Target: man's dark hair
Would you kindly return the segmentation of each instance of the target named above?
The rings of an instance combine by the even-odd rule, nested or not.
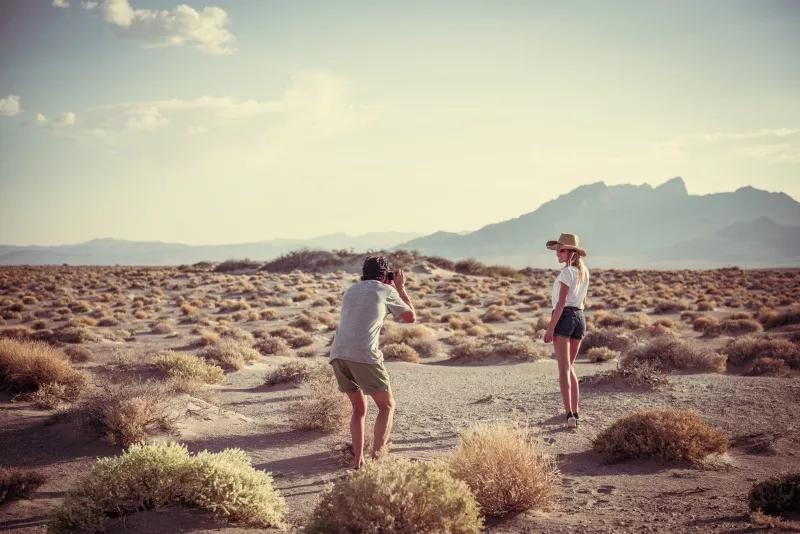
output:
[[[362,275],[361,280],[379,280],[385,276],[389,270],[388,261],[384,256],[370,256],[365,259],[362,268]]]

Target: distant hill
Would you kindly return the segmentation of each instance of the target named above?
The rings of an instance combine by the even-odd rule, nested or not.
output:
[[[590,254],[592,265],[610,267],[695,267],[727,265],[756,266],[799,265],[800,258],[800,203],[783,193],[772,193],[745,186],[732,192],[703,195],[689,195],[682,177],[676,177],[655,188],[649,185],[621,185],[609,186],[602,182],[585,185],[542,205],[538,209],[509,220],[489,225],[464,235],[439,232],[399,244],[398,249],[416,250],[425,255],[440,255],[453,259],[471,257],[487,262],[503,263],[515,266],[532,265],[555,265],[554,254],[544,249],[545,240],[555,238],[562,232],[577,233]]]
[[[58,246],[0,246],[0,265],[32,265],[55,264],[86,265],[168,265],[189,264],[201,261],[223,261],[229,259],[249,259],[261,261],[271,260],[290,251],[304,248],[332,250],[345,249],[359,251],[388,249],[399,243],[419,236],[413,233],[388,232],[384,233],[371,233],[355,236],[339,233],[303,240],[284,239],[240,244],[197,246],[158,242],[142,242],[111,239],[95,239],[81,244]]]

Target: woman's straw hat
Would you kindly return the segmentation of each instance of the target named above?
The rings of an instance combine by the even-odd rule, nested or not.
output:
[[[545,247],[551,250],[557,250],[558,247],[564,248],[576,251],[581,257],[586,256],[586,251],[579,247],[579,239],[576,234],[562,233],[558,240],[548,240]]]

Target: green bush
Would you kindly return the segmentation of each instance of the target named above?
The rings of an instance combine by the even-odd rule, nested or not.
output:
[[[483,522],[479,514],[478,504],[465,483],[452,477],[446,465],[440,462],[412,462],[403,458],[387,458],[380,461],[367,463],[360,469],[339,480],[324,493],[312,516],[307,532],[311,534],[348,533],[417,534],[437,533],[464,534],[480,533]]]
[[[253,468],[245,452],[238,449],[227,449],[219,453],[202,452],[194,456],[190,455],[185,446],[175,443],[133,445],[120,456],[99,459],[67,494],[62,505],[54,512],[49,527],[50,532],[59,534],[103,531],[112,519],[143,510],[155,509],[172,504],[182,504],[199,508],[229,519],[266,527],[282,526],[286,505],[284,500],[273,486],[271,475]]]

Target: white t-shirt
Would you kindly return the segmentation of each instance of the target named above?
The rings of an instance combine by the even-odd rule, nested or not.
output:
[[[571,266],[565,266],[560,272],[554,283],[551,296],[551,302],[553,310],[556,307],[560,293],[560,283],[562,282],[569,287],[565,305],[583,309],[583,303],[587,293],[589,281],[589,273],[587,268],[583,282],[579,283],[579,272],[577,267]]]

